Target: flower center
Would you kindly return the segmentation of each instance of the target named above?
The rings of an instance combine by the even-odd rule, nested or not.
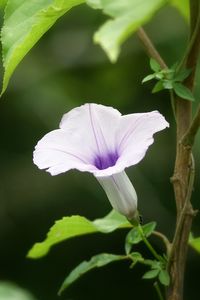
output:
[[[94,160],[94,165],[95,165],[97,169],[101,170],[106,169],[115,165],[119,157],[118,153],[108,153],[107,155],[103,156],[96,155],[95,159]]]

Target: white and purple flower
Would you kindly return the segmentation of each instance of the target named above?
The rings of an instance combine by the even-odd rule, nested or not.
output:
[[[38,143],[35,148],[34,155],[34,163],[41,169],[46,169],[52,175],[57,175],[71,169],[75,169],[92,173],[97,179],[105,191],[113,208],[131,220],[137,212],[137,195],[133,186],[125,172],[125,168],[139,163],[143,158],[148,148],[154,142],[153,134],[170,126],[165,119],[158,111],[131,114],[122,116],[120,112],[113,108],[97,104],[89,103],[74,109],[65,114],[62,119],[60,125],[60,129],[52,131],[44,136]]]

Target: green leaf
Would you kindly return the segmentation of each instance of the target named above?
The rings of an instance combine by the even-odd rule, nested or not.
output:
[[[130,230],[126,237],[125,244],[125,250],[126,254],[129,254],[131,250],[132,246],[132,245],[137,244],[142,241],[142,237],[140,232],[138,228],[139,227],[134,227],[134,228]],[[150,236],[154,230],[156,226],[156,222],[151,222],[142,226],[143,232],[146,237]]]
[[[26,290],[25,290],[18,286],[12,283],[8,282],[0,282],[0,299],[3,300],[35,300],[35,298]]]
[[[190,235],[189,244],[190,246],[199,253],[200,253],[200,237],[195,238],[191,235],[193,234]]]
[[[165,270],[161,270],[158,277],[161,284],[163,284],[165,286],[169,286],[170,282],[170,278],[169,273]]]
[[[158,72],[162,69],[161,68],[157,61],[155,59],[151,58],[150,61],[150,66],[153,71]]]
[[[180,13],[185,17],[185,19],[189,21],[189,0],[170,0],[171,5],[172,5],[177,8]]]
[[[190,69],[185,69],[181,70],[178,74],[175,75],[174,79],[175,81],[179,81],[181,82],[185,80],[190,74],[192,70]]]
[[[86,0],[86,3],[91,7],[94,9],[102,9],[102,5],[101,2],[103,1],[99,0]]]
[[[109,233],[119,228],[127,228],[131,227],[131,224],[127,222],[126,218],[113,210],[108,215],[101,219],[97,219],[93,221],[88,220],[84,217],[78,216],[65,217],[60,220],[56,221],[49,231],[45,240],[39,243],[36,243],[29,251],[27,256],[30,258],[38,258],[46,255],[52,246],[58,243],[73,237],[99,232],[104,233]]]
[[[4,8],[5,7],[8,0],[0,0],[0,9]]]
[[[186,87],[183,84],[174,82],[173,84],[173,88],[176,94],[177,95],[183,99],[191,101],[194,101],[195,100],[193,95],[191,91]]]
[[[142,278],[145,279],[151,279],[157,277],[160,271],[159,269],[155,269],[153,270],[147,271],[143,276]]]
[[[96,8],[101,7],[104,13],[110,16],[112,18],[104,23],[100,29],[95,33],[94,37],[94,41],[102,47],[108,56],[111,62],[116,62],[119,55],[121,46],[127,38],[131,35],[141,26],[145,23],[149,21],[154,15],[168,0],[128,0],[124,1],[118,0],[104,0],[96,1],[87,1],[87,3],[93,7],[97,4]]]
[[[52,25],[63,15],[73,7],[85,2],[85,0],[72,0],[68,1],[58,0],[21,0],[8,0],[5,12],[4,23],[1,36],[3,55],[3,63],[5,70],[3,81],[2,93],[5,91],[11,76],[19,63],[28,52]]]
[[[166,89],[173,89],[173,81],[169,80],[164,80],[163,79],[162,84],[165,90]]]
[[[131,264],[130,268],[132,268],[139,262],[144,262],[144,258],[142,256],[139,252],[133,252],[129,254],[129,256],[132,260],[132,264]]]
[[[156,93],[164,89],[162,81],[158,81],[155,85],[153,89],[152,88],[152,93]]]
[[[145,77],[144,78],[142,81],[142,83],[144,83],[151,80],[155,78],[156,75],[154,74],[150,74]]]
[[[97,268],[102,267],[112,262],[122,260],[126,258],[126,256],[103,253],[104,254],[99,254],[95,256],[92,257],[89,261],[85,261],[80,264],[67,276],[62,285],[58,293],[60,294],[73,283],[83,275],[89,271],[93,269],[99,267]]]

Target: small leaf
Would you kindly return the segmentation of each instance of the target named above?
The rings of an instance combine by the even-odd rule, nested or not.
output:
[[[150,74],[146,76],[142,81],[142,83],[144,83],[151,80],[155,78],[156,75],[154,74]]]
[[[192,70],[190,69],[185,69],[181,70],[178,74],[175,75],[174,80],[180,82],[184,81],[191,73]]]
[[[199,253],[200,253],[200,237],[195,238],[191,235],[193,234],[190,235],[189,244],[190,246]]]
[[[157,224],[155,223],[157,222],[151,222],[149,223],[148,223],[142,226],[143,230],[145,236],[148,237],[152,234],[155,229]]]
[[[159,64],[155,59],[151,58],[150,61],[150,65],[151,69],[155,72],[157,72],[161,70],[161,68]]]
[[[125,242],[125,250],[126,254],[129,254],[131,250],[132,246],[132,245],[137,244],[142,241],[142,237],[140,232],[138,228],[139,227],[135,227],[127,234]],[[155,222],[151,222],[142,226],[143,232],[146,237],[150,236],[154,230],[156,226],[156,224]]]
[[[132,263],[130,267],[131,268],[132,268],[139,262],[143,262],[144,260],[144,259],[140,253],[138,252],[133,252],[129,254],[129,258],[130,256],[132,260]]]
[[[151,279],[157,277],[160,271],[159,269],[155,269],[153,270],[147,271],[143,276],[142,278],[145,279]]]
[[[176,94],[177,95],[181,98],[186,100],[193,101],[195,100],[193,95],[191,91],[186,87],[183,84],[174,82],[173,84],[173,88]]]
[[[162,83],[164,88],[167,89],[173,89],[173,82],[170,80],[163,80]]]
[[[128,223],[125,217],[113,210],[107,215],[103,218],[91,221],[81,216],[77,216],[65,217],[60,220],[56,221],[54,225],[50,229],[45,240],[39,243],[36,243],[29,251],[27,256],[30,258],[39,258],[47,254],[51,247],[56,244],[63,241],[73,237],[99,232],[104,233],[109,233],[119,228],[128,228],[132,226]]]
[[[58,293],[59,295],[67,288],[78,279],[83,275],[89,271],[93,269],[99,267],[97,268],[102,267],[112,262],[122,260],[126,258],[125,256],[103,253],[104,254],[99,254],[95,256],[92,257],[89,261],[85,261],[80,264],[67,276],[62,285]]]
[[[162,81],[158,81],[155,85],[153,89],[152,88],[152,93],[156,93],[164,89]]]
[[[158,277],[161,284],[163,284],[165,286],[169,286],[170,282],[170,278],[169,273],[165,270],[161,270]]]

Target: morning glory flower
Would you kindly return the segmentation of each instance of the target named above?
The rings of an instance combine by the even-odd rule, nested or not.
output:
[[[89,103],[73,109],[64,115],[60,123],[59,129],[51,131],[42,138],[35,147],[34,156],[34,163],[41,169],[45,169],[52,175],[56,175],[74,169],[84,172],[86,171],[92,173],[97,179],[105,191],[110,202],[113,208],[125,216],[129,219],[134,219],[137,213],[137,194],[131,182],[125,172],[125,168],[135,165],[143,159],[148,148],[154,142],[153,134],[164,129],[170,125],[158,111],[154,111],[146,113],[135,113],[122,116],[120,112],[114,108],[97,104]]]

